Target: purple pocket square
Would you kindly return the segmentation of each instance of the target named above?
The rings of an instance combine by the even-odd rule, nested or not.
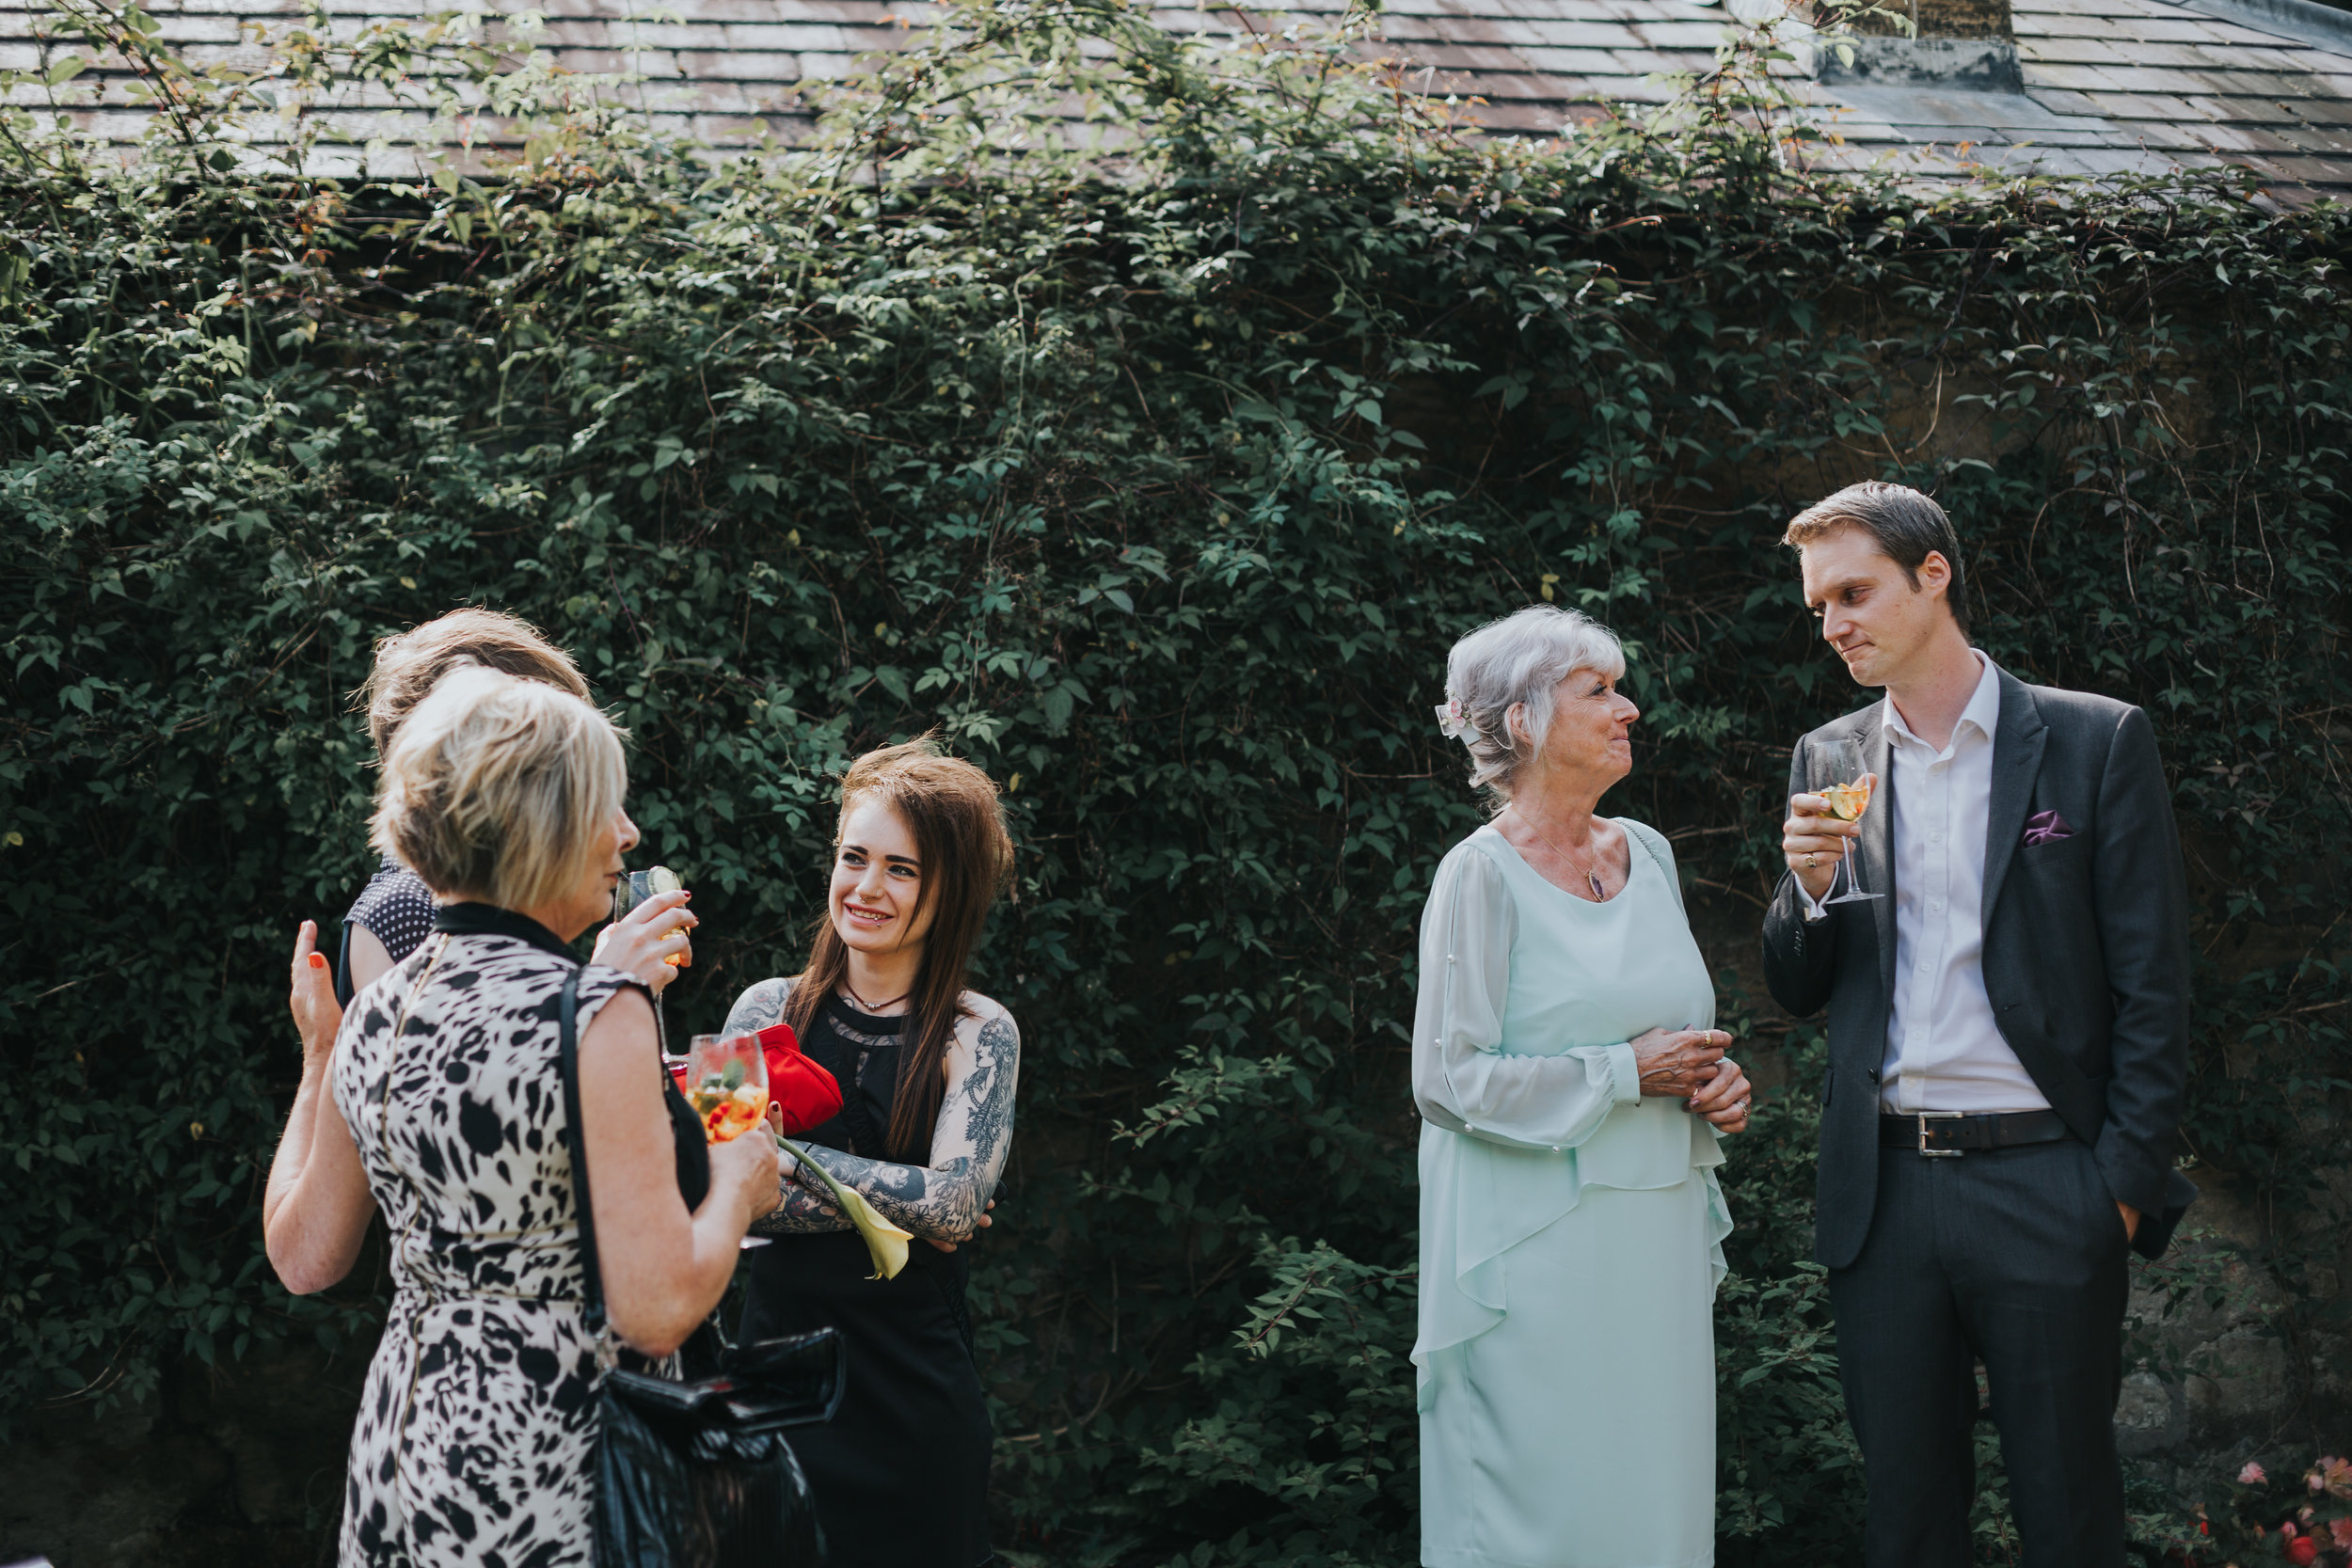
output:
[[[2057,842],[2074,837],[2074,831],[2056,809],[2036,814],[2029,817],[2022,841],[2023,846],[2029,847]]]

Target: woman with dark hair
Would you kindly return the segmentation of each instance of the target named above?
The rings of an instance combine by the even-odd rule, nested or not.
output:
[[[834,1074],[844,1094],[841,1113],[803,1136],[812,1158],[896,1225],[927,1241],[895,1279],[877,1279],[866,1245],[811,1173],[787,1171],[780,1206],[755,1227],[778,1242],[756,1255],[741,1336],[747,1339],[834,1327],[844,1339],[849,1390],[834,1421],[794,1435],[836,1568],[971,1568],[993,1560],[987,1535],[986,1490],[993,1436],[973,1351],[961,1244],[978,1229],[1009,1149],[1018,1064],[1018,1030],[1001,1005],[966,988],[968,960],[1012,857],[993,783],[977,767],[941,754],[927,738],[866,753],[845,775],[827,909],[803,974],[755,983],[739,997],[725,1025],[731,1035],[790,1022],[809,1057]]]

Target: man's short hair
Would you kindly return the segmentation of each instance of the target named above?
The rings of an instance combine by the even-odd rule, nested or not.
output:
[[[1943,556],[1951,571],[1946,604],[1963,636],[1970,629],[1963,568],[1955,531],[1947,514],[1933,499],[1908,486],[1872,480],[1850,485],[1798,514],[1788,522],[1782,543],[1798,549],[1842,528],[1856,528],[1870,535],[1882,552],[1901,568],[1914,590],[1919,587],[1918,568],[1931,551]]]

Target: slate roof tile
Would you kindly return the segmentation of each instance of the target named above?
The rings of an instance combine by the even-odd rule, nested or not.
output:
[[[2150,119],[2198,120],[2205,119],[2190,107],[2186,100],[2164,94],[2101,90],[2085,94],[2095,112],[2117,121],[2133,122]]]
[[[1520,52],[1528,63],[1541,70],[1586,77],[1613,75],[1618,67],[1609,51],[1601,49],[1540,47],[1527,49]]]
[[[2112,40],[2090,37],[2063,37],[2041,39],[2021,39],[2017,44],[2021,62],[2054,64],[2130,64],[2146,57],[2141,51],[2146,46],[2120,44]]]
[[[2026,83],[2025,96],[2054,113],[2071,116],[2104,117],[2104,112],[2090,95],[2079,91],[2029,81]]]
[[[2023,79],[2028,91],[2042,87],[2064,88],[2087,93],[2117,90],[2122,85],[2099,67],[2034,61],[2022,63]]]
[[[1915,89],[1807,81],[1793,66],[1778,68],[1800,96],[1817,106],[1830,138],[1811,154],[1823,167],[1898,166],[1905,178],[1942,179],[1979,164],[2093,173],[2213,163],[2215,148],[2256,169],[2286,199],[2352,185],[2352,41],[2328,50],[2265,28],[2266,15],[2233,0],[2011,0],[2026,91],[2020,96],[1933,84]],[[544,49],[559,68],[582,72],[641,71],[651,78],[633,90],[653,114],[725,141],[750,136],[755,117],[783,135],[806,130],[806,114],[788,95],[792,82],[847,75],[872,51],[902,48],[939,10],[920,0],[668,0],[678,23],[644,21],[645,0],[547,0],[544,30],[496,29]],[[1603,103],[1647,105],[1667,96],[1654,76],[1708,68],[1727,18],[1720,7],[1683,0],[1387,0],[1380,55],[1427,73],[1424,91],[1485,100],[1471,113],[1493,135],[1547,135],[1604,114]],[[204,61],[257,59],[239,22],[286,28],[304,19],[294,0],[149,0],[167,36]],[[401,138],[428,134],[429,120],[380,88],[358,87],[315,113],[350,134]],[[41,0],[0,0],[0,69],[28,70],[45,58],[35,36]],[[85,73],[103,92],[72,112],[109,137],[135,138],[143,114],[125,101],[120,71]],[[448,0],[323,0],[336,33],[348,37],[372,19],[418,15]],[[1172,5],[1151,14],[1170,30],[1232,32],[1232,16]],[[1285,0],[1267,25],[1337,12],[1345,0]],[[494,141],[512,133],[485,119],[476,130]]]
[[[2325,127],[2313,126],[2289,126],[2278,128],[2273,134],[2293,145],[2300,151],[2324,152],[2352,156],[2352,126]]]
[[[2288,178],[2318,185],[2352,185],[2352,159],[2331,159],[2305,156],[2277,158],[2270,161],[2278,170]]]

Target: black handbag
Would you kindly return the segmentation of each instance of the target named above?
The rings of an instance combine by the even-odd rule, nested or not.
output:
[[[729,1347],[712,1323],[704,1325],[689,1348],[717,1370],[688,1382],[612,1367],[597,1394],[598,1432],[594,1453],[595,1560],[598,1568],[818,1568],[823,1551],[807,1482],[782,1432],[788,1427],[830,1420],[843,1395],[844,1370],[838,1337],[833,1329]],[[607,1329],[580,1122],[577,1072],[577,971],[573,971],[561,992],[559,1065],[585,1277],[585,1322],[602,1346]]]

